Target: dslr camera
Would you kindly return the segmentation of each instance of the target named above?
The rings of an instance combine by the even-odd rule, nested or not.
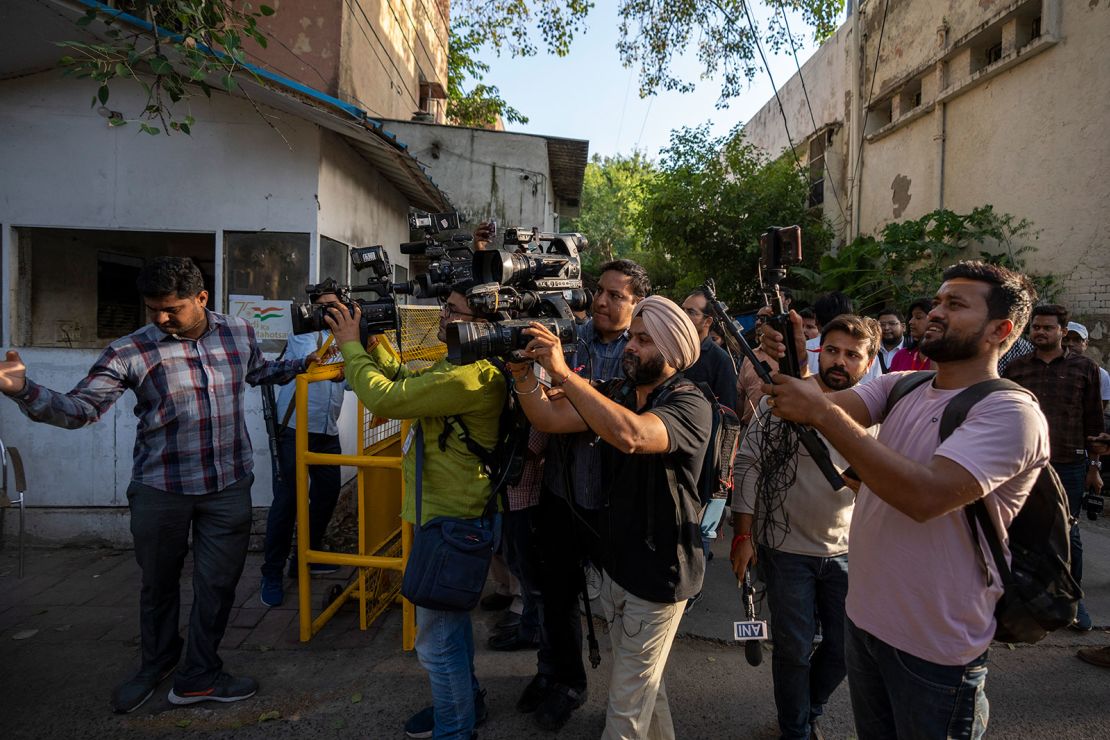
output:
[[[470,276],[477,284],[467,292],[467,301],[472,310],[483,315],[501,317],[491,322],[456,322],[447,326],[448,359],[455,364],[467,364],[492,357],[520,359],[518,351],[523,349],[531,338],[522,331],[533,321],[538,321],[558,336],[568,354],[574,351],[578,333],[573,311],[586,309],[591,297],[582,287],[580,250],[587,248],[589,242],[579,233],[544,233],[536,229],[513,228],[505,230],[504,249],[473,252]]]
[[[393,270],[388,255],[382,245],[351,249],[351,263],[356,272],[370,270],[372,275],[364,285],[341,286],[331,277],[320,283],[306,286],[305,292],[311,299],[326,293],[335,293],[340,303],[354,316],[356,304],[361,309],[360,330],[361,341],[364,345],[370,335],[398,329],[399,324],[394,293],[410,294],[414,292],[414,286],[410,283],[392,283]],[[293,334],[302,334],[329,329],[324,318],[329,307],[311,302],[299,303],[293,302],[290,314]],[[352,293],[373,292],[379,296],[375,301],[352,297]]]

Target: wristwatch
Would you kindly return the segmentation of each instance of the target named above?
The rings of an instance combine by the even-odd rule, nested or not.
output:
[[[1089,458],[1088,461],[1088,468],[1094,468],[1100,470],[1102,466],[1101,461],[1097,459]]]

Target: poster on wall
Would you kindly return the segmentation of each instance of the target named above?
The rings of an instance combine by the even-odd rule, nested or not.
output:
[[[266,299],[262,296],[240,295],[229,295],[229,314],[246,320],[252,324],[259,342],[277,342],[284,343],[291,329],[290,313],[290,303],[286,301]]]

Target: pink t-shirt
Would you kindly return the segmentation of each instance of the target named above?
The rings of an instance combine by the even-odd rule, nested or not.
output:
[[[865,483],[859,492],[850,529],[850,572],[847,613],[855,625],[898,649],[925,660],[944,665],[965,665],[988,648],[995,630],[994,608],[1002,589],[985,541],[981,543],[993,577],[989,588],[962,508],[921,524],[879,499]],[[925,464],[936,454],[960,464],[980,482],[990,517],[1004,534],[1049,457],[1047,424],[1036,402],[1027,394],[1016,391],[994,392],[976,404],[949,438],[938,447],[940,418],[945,406],[960,390],[936,390],[930,381],[910,393],[897,403],[888,419],[882,419],[889,391],[903,373],[891,373],[854,389],[866,404],[873,422],[882,424],[877,440],[914,462]]]

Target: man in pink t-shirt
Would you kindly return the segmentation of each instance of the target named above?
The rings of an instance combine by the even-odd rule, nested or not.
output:
[[[912,391],[885,414],[887,397],[900,376],[898,372],[839,393],[823,394],[814,382],[776,375],[769,402],[777,415],[815,427],[850,464],[862,482],[850,530],[852,570],[847,601],[847,659],[850,690],[858,737],[928,737],[979,738],[985,730],[987,717],[985,686],[987,650],[995,630],[994,608],[1002,590],[997,572],[988,580],[962,508],[982,498],[1000,534],[1005,532],[1049,457],[1047,424],[1034,399],[1019,391],[995,391],[974,406],[962,424],[941,444],[938,425],[946,404],[964,388],[997,376],[997,358],[1018,337],[1029,316],[1036,293],[1025,276],[982,262],[962,262],[947,269],[919,347],[936,364],[936,378]],[[781,335],[765,332],[764,350],[781,357]],[[866,433],[865,427],[882,422],[877,440]]]

